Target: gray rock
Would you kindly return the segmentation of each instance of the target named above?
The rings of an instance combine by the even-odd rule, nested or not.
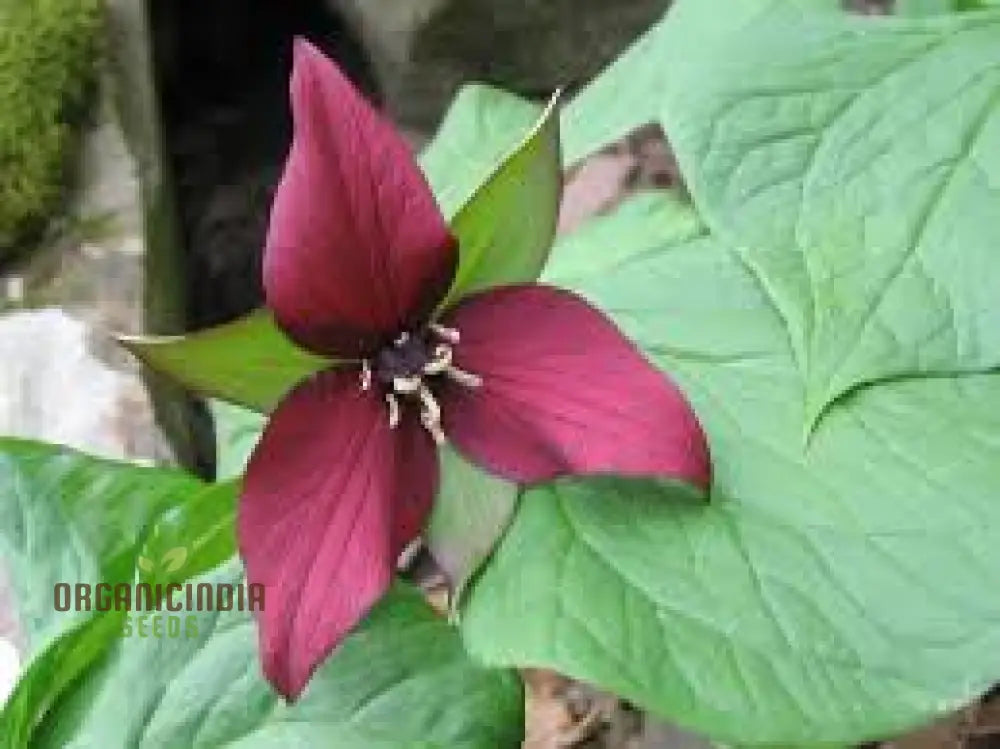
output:
[[[132,367],[121,366],[102,357],[101,344],[95,345],[92,328],[58,308],[10,313],[0,319],[0,378],[0,433],[72,446],[93,454],[122,459],[151,459],[163,456],[164,447],[154,425],[152,409],[142,381]]]

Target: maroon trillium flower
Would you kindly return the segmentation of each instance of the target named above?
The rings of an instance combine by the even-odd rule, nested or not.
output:
[[[507,480],[528,485],[566,475],[599,474],[678,478],[706,488],[710,477],[704,434],[683,396],[603,315],[572,293],[537,284],[505,286],[475,294],[438,313],[456,269],[457,246],[424,178],[401,137],[358,94],[334,64],[306,42],[296,44],[292,89],[294,141],[274,204],[264,266],[266,301],[280,327],[303,348],[332,358],[331,367],[298,385],[275,410],[248,467],[239,510],[239,537],[249,581],[267,585],[267,610],[259,614],[262,658],[267,677],[285,697],[296,698],[317,666],[390,586],[399,554],[422,530],[438,486],[437,445],[447,439],[467,458]]]

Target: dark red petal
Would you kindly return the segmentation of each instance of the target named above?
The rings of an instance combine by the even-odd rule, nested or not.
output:
[[[275,197],[264,262],[264,282],[268,306],[293,340],[318,353],[347,357],[367,353],[402,330],[426,319],[447,290],[456,265],[456,246],[426,182],[402,137],[364,100],[334,63],[307,42],[297,41],[291,88],[294,123],[294,140],[282,180]]]
[[[390,585],[400,551],[420,531],[435,495],[438,477],[437,453],[431,440],[409,413],[397,430],[389,430],[386,408],[377,395],[360,391],[356,372],[326,371],[295,389],[274,413],[251,460],[245,478],[239,512],[239,540],[249,582],[266,585],[265,611],[258,613],[261,653],[265,674],[278,691],[290,699],[298,696],[317,666],[365,614]]]
[[[443,322],[461,333],[455,360],[458,367],[481,376],[484,384],[475,390],[449,383],[442,393],[443,425],[448,437],[471,459],[500,476],[521,483],[545,481],[559,476],[602,473],[677,478],[706,489],[710,478],[709,454],[704,434],[690,406],[678,388],[658,370],[598,311],[572,293],[548,287],[523,285],[495,289],[467,299],[448,314]]]

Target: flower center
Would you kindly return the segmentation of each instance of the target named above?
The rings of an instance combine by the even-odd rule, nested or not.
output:
[[[453,348],[461,339],[458,331],[431,323],[426,329],[418,333],[404,332],[390,345],[382,349],[372,358],[362,361],[361,389],[367,391],[376,383],[382,387],[388,408],[389,427],[395,429],[400,424],[402,403],[412,401],[419,404],[421,422],[438,444],[444,444],[445,436],[441,426],[441,409],[427,381],[441,376],[470,388],[478,387],[483,383],[479,376],[465,371],[453,365]]]

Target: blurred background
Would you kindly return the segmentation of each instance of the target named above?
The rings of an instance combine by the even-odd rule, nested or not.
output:
[[[572,95],[668,10],[668,0],[191,0],[0,0],[0,433],[62,442],[109,457],[178,462],[210,476],[215,458],[210,421],[200,405],[162,382],[150,381],[100,331],[176,333],[221,323],[259,306],[261,251],[270,201],[291,136],[287,90],[292,38],[304,35],[331,55],[366,94],[386,110],[418,150],[432,134],[460,83],[486,81],[532,99],[545,100],[558,87]],[[707,747],[707,743],[643,715],[628,705],[548,672],[529,674],[528,749],[564,747],[651,749]],[[631,191],[650,186],[683,188],[662,131],[650,124],[577,166],[568,175],[560,228],[565,229],[612,207]],[[925,732],[893,742],[892,747],[1000,747],[1000,710],[988,704],[970,709]],[[0,698],[16,667],[17,636],[5,597],[4,570],[0,568]],[[857,12],[891,12],[890,2],[854,2]]]

